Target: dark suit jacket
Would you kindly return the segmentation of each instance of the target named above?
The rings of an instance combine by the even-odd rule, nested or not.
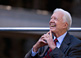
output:
[[[70,33],[67,33],[60,47],[61,48],[56,48],[53,50],[51,50],[53,51],[49,54],[51,58],[81,58],[81,40],[78,39],[71,35],[68,34]],[[31,56],[31,49],[25,56],[25,58],[42,58],[45,54],[47,52],[48,46],[43,46],[45,47],[41,47],[38,52],[38,54],[34,57]]]

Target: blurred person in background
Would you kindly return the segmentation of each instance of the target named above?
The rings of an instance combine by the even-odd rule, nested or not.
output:
[[[81,58],[81,41],[77,38],[71,35],[70,35],[68,31],[71,26],[72,22],[72,18],[69,12],[66,11],[62,9],[58,8],[56,9],[55,9],[51,17],[51,19],[49,23],[50,31],[43,35],[41,37],[37,42],[35,45],[34,44],[32,48],[25,56],[25,58]]]

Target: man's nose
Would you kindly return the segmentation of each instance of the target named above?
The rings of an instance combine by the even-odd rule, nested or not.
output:
[[[53,19],[50,19],[50,22],[53,22]]]
[[[52,22],[52,19],[50,19],[49,24]]]

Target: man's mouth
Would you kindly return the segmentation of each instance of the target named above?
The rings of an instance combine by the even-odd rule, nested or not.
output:
[[[50,23],[50,27],[56,27],[56,24],[54,23]]]

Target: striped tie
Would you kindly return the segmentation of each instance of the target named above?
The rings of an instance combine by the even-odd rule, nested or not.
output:
[[[50,47],[49,49],[46,56],[42,57],[45,58],[50,58],[49,53],[53,51],[51,49]],[[56,42],[58,42],[57,37],[54,41],[54,42],[56,46]]]

